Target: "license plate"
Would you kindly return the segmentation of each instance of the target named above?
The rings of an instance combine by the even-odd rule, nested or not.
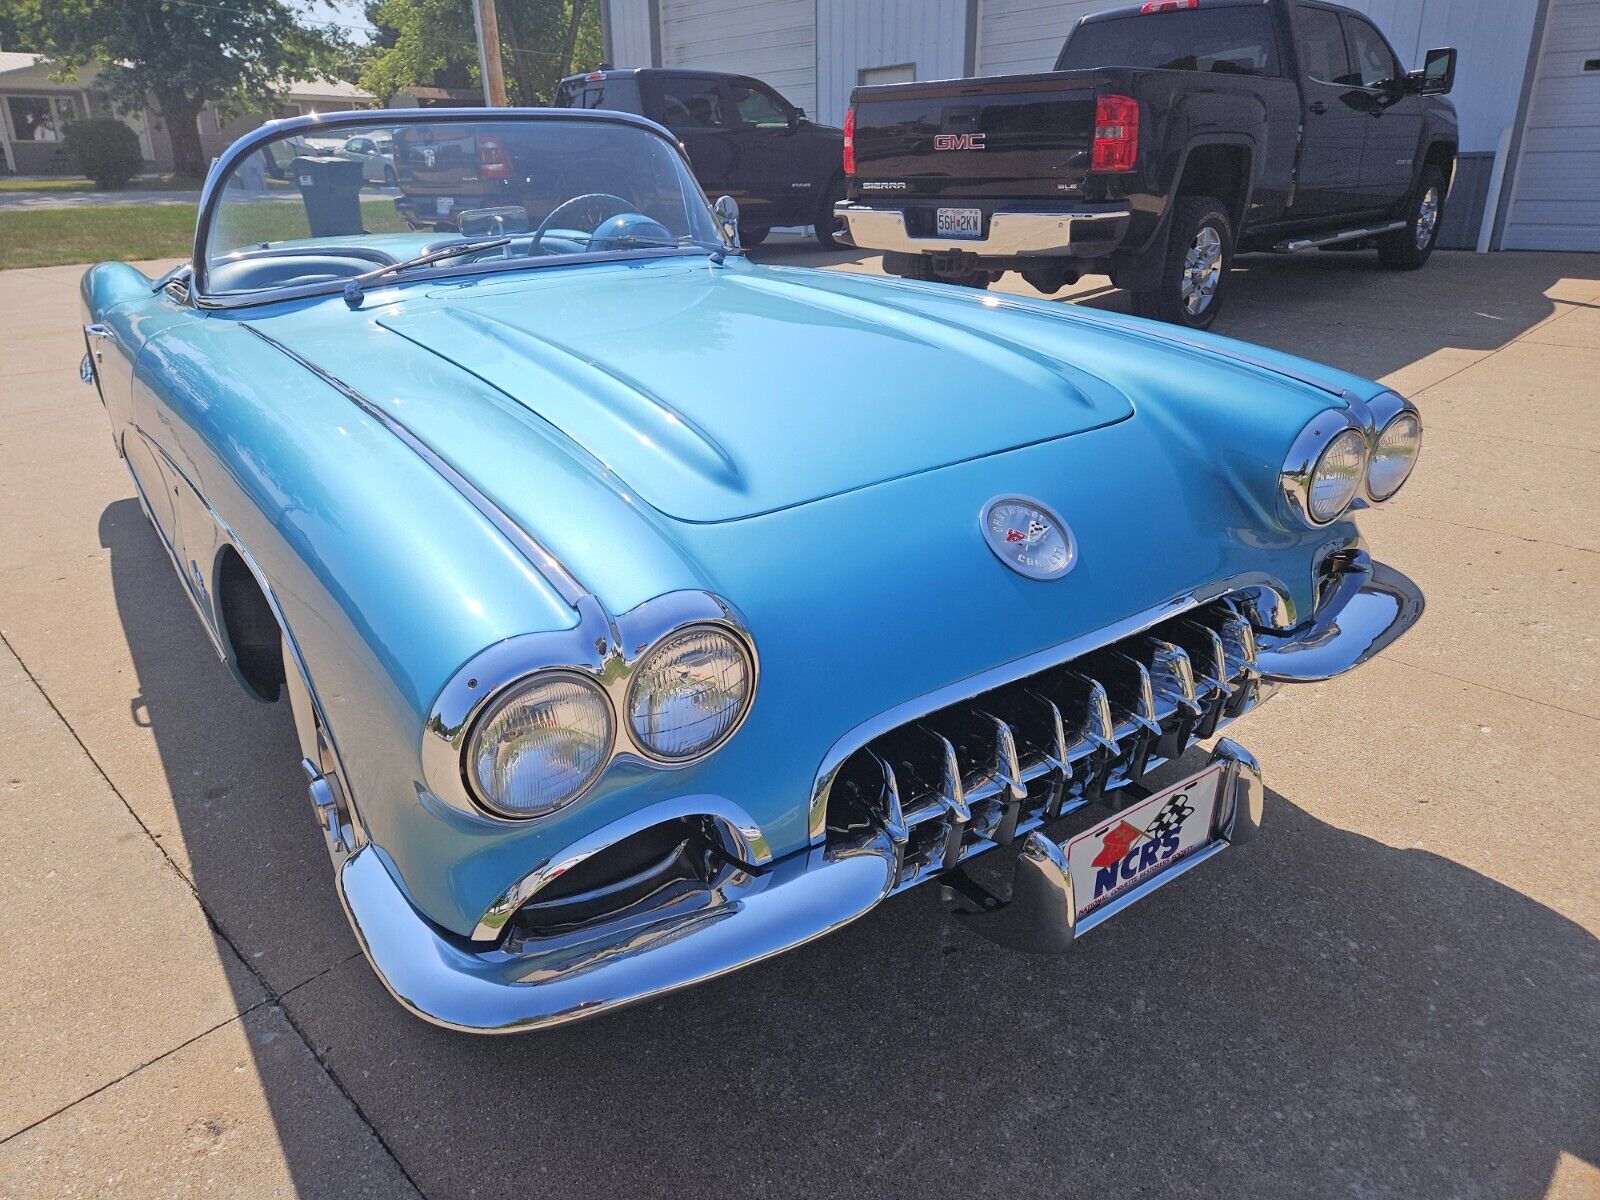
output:
[[[1214,823],[1227,763],[1216,763],[1190,778],[1135,804],[1071,840],[1065,849],[1079,921],[1169,870],[1214,841]]]
[[[982,239],[982,219],[981,210],[974,208],[937,208],[936,213],[936,231],[939,236],[961,238]]]
[[[448,216],[452,209],[452,199],[447,197],[440,197],[436,199],[436,214],[442,216]]]

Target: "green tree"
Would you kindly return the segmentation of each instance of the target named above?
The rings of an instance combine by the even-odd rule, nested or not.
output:
[[[361,58],[357,79],[362,87],[385,100],[410,87],[481,87],[470,0],[374,0],[365,11],[376,32]],[[498,0],[497,11],[510,102],[521,105],[541,105],[552,100],[556,83],[567,74],[597,66],[603,49],[598,0]]]
[[[64,72],[93,62],[102,68],[97,85],[121,110],[144,107],[147,95],[153,96],[171,138],[176,174],[199,179],[207,167],[196,120],[207,101],[232,109],[265,108],[288,81],[330,70],[337,59],[337,46],[325,35],[300,26],[287,0],[4,0],[20,35]]]

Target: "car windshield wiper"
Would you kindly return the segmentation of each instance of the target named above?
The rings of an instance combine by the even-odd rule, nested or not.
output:
[[[415,268],[478,251],[509,245],[513,239],[507,236],[469,242],[463,242],[438,249],[405,261],[386,265],[352,278],[345,285],[343,294],[346,303],[353,309],[358,308],[362,302],[366,285],[377,280]]]

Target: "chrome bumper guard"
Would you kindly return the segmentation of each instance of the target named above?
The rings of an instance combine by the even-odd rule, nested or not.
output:
[[[365,953],[382,981],[401,1004],[430,1022],[469,1033],[511,1033],[557,1025],[700,983],[803,944],[850,923],[901,889],[946,874],[975,853],[1020,840],[1011,898],[984,915],[983,932],[1009,945],[1034,950],[1060,950],[1112,915],[1227,848],[1251,840],[1260,827],[1264,791],[1259,767],[1245,750],[1223,737],[1212,756],[1227,772],[1211,844],[1082,920],[1078,921],[1062,847],[1040,830],[1044,821],[1137,780],[1165,752],[1180,749],[1161,717],[1171,700],[1184,743],[1256,705],[1272,683],[1322,680],[1357,666],[1404,634],[1422,614],[1423,596],[1406,577],[1359,554],[1350,557],[1316,618],[1291,631],[1253,633],[1225,601],[1195,622],[1191,640],[1211,648],[1212,658],[1186,661],[1179,643],[1163,643],[1156,675],[1131,656],[1121,691],[1135,701],[1123,720],[1098,683],[1088,689],[1096,724],[1070,736],[1087,735],[1088,753],[1047,754],[1033,783],[1048,782],[1051,807],[1025,815],[1023,774],[1039,764],[1018,764],[1016,738],[994,714],[995,778],[971,789],[971,801],[955,786],[939,810],[944,834],[910,855],[911,827],[891,770],[861,837],[835,837],[759,869],[728,862],[716,876],[604,922],[551,938],[515,939],[487,947],[438,929],[410,904],[378,847],[368,844],[342,863],[338,878],[340,895]],[[946,778],[965,783],[959,768]]]
[[[843,221],[847,241],[856,248],[905,253],[961,252],[986,257],[1063,256],[1106,252],[1122,232],[1130,215],[1129,210],[1056,212],[998,211],[989,216],[987,236],[981,239],[922,237],[909,234],[904,209],[876,208],[847,202],[836,203],[834,215]]]

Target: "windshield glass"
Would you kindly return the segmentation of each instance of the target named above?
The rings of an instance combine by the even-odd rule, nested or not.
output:
[[[1276,75],[1278,71],[1273,25],[1267,12],[1258,6],[1210,9],[1182,9],[1170,12],[1144,13],[1083,23],[1073,32],[1058,58],[1056,70],[1070,70],[1101,66],[1117,66],[1254,75]]]
[[[556,116],[468,119],[373,113],[370,122],[291,128],[235,164],[215,189],[204,252],[207,294],[224,295],[336,282],[465,242],[509,236],[510,243],[412,268],[416,272],[453,269],[476,262],[555,257],[576,260],[602,253],[722,246],[717,224],[676,147],[658,134],[621,122]]]

